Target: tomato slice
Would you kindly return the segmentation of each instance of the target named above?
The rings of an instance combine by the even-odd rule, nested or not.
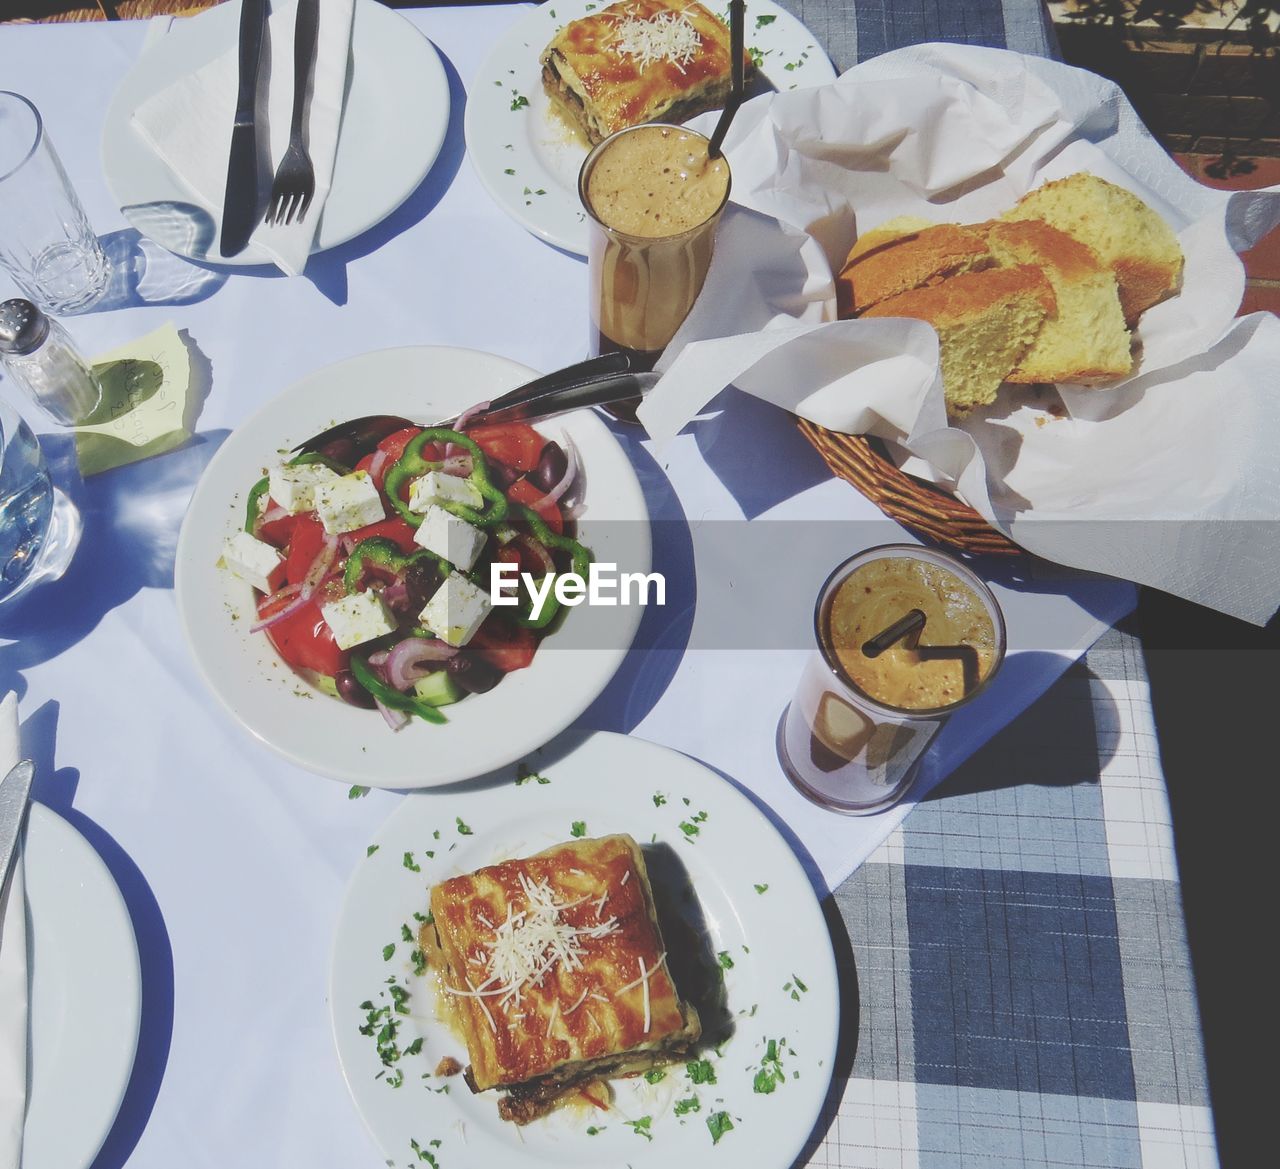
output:
[[[359,541],[370,538],[380,537],[392,540],[402,553],[412,553],[421,547],[414,542],[415,528],[398,515],[355,530],[348,534],[353,541]]]
[[[537,649],[539,639],[534,632],[512,624],[494,612],[487,618],[476,632],[468,645],[477,655],[504,673],[508,673],[528,667],[532,662]]]
[[[325,621],[318,601],[313,598],[303,605],[294,613],[264,630],[282,660],[292,668],[334,677],[348,666],[349,652],[339,648],[328,625]],[[267,617],[290,603],[292,598],[274,601],[265,598],[259,607],[259,617]]]
[[[258,539],[282,549],[290,544],[297,519],[296,515],[286,513],[270,521],[258,521],[255,534]],[[277,506],[273,501],[268,500],[264,513]]]
[[[486,456],[491,459],[524,472],[532,471],[537,467],[540,456],[548,441],[545,437],[530,426],[520,423],[509,423],[475,427],[467,430],[467,435],[478,444]]]
[[[301,583],[323,548],[325,534],[322,523],[313,512],[304,512],[294,517],[295,523],[285,565],[285,579],[290,584]]]
[[[555,534],[563,534],[564,526],[563,516],[557,503],[546,500],[544,493],[527,480],[519,478],[507,489],[507,496],[511,501],[531,507]]]

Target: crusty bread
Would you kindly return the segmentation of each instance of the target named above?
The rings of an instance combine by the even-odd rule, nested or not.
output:
[[[906,219],[890,222],[866,234],[854,245],[836,282],[838,312],[842,315],[858,315],[888,298],[991,263],[991,255],[980,232],[955,224],[936,224],[918,228],[909,225],[904,232],[894,225],[919,223]]]
[[[1007,220],[1040,219],[1090,246],[1115,273],[1126,323],[1132,328],[1143,311],[1174,293],[1181,283],[1184,256],[1174,233],[1162,217],[1131,192],[1085,171],[1043,185],[1030,192],[1000,218]]]
[[[1056,309],[1052,285],[1040,269],[1030,264],[963,273],[932,286],[906,291],[883,300],[861,315],[868,317],[909,317],[930,323],[938,333],[944,392],[949,412],[959,415],[994,400],[1000,385],[1032,346],[1046,318]]]
[[[1120,304],[1115,275],[1084,243],[1038,219],[985,224],[986,240],[1000,266],[1033,265],[1041,269],[1054,289],[1057,310],[1046,319],[1034,342],[1006,378],[1013,383],[1056,383],[1091,384],[1125,377],[1132,369],[1131,341]]]

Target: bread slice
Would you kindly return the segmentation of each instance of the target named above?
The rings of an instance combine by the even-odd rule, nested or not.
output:
[[[1039,219],[987,224],[987,242],[999,266],[1033,265],[1041,269],[1053,287],[1057,311],[1046,319],[1035,340],[1006,379],[1016,383],[1059,382],[1089,384],[1115,380],[1132,372],[1131,340],[1121,308],[1115,275],[1086,245]]]
[[[836,282],[838,313],[844,317],[858,315],[886,299],[910,290],[934,284],[948,277],[992,264],[992,258],[981,233],[957,224],[938,224],[918,226],[922,221],[904,217],[868,232],[855,243]]]
[[[1047,317],[1056,310],[1052,285],[1037,267],[1026,265],[963,273],[934,286],[911,290],[883,300],[865,313],[864,317],[907,317],[929,322],[938,332],[945,399],[950,413],[960,415],[994,400],[999,387],[1031,347]]]
[[[1035,188],[1000,218],[1007,220],[1040,219],[1092,247],[1100,260],[1114,271],[1126,324],[1132,328],[1143,311],[1174,293],[1180,287],[1184,256],[1172,229],[1155,211],[1129,191],[1092,174],[1080,172]]]

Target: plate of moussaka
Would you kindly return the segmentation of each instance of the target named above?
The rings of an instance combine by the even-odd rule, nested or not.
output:
[[[528,10],[498,42],[470,88],[464,123],[468,153],[489,193],[508,214],[540,238],[579,255],[587,252],[587,226],[577,193],[578,172],[591,146],[618,129],[650,121],[681,123],[701,113],[722,108],[730,91],[731,69],[727,4],[689,0],[620,0],[616,4],[569,0]],[[753,0],[746,15],[746,94],[781,91],[834,81],[836,73],[814,37],[796,18],[770,0]]]
[[[684,755],[630,737],[598,733],[565,736],[522,762],[466,790],[409,796],[370,844],[349,885],[336,930],[329,997],[339,1059],[354,1102],[389,1164],[428,1161],[453,1169],[542,1164],[606,1166],[743,1166],[788,1169],[813,1131],[831,1078],[839,1021],[837,978],[830,937],[814,891],[796,856],[762,813],[730,784]]]

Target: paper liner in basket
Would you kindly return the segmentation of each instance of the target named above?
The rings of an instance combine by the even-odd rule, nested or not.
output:
[[[1280,321],[1269,313],[1236,320],[1246,278],[1238,255],[1280,222],[1280,189],[1224,193],[1203,187],[1184,174],[1147,132],[1117,86],[1082,70],[1001,50],[927,44],[891,53],[853,68],[832,85],[760,97],[741,108],[725,143],[733,174],[733,205],[724,218],[704,293],[659,365],[665,375],[639,413],[655,441],[669,440],[729,383],[832,429],[884,437],[906,469],[948,487],[1026,549],[1060,563],[1149,584],[1256,623],[1266,622],[1280,602],[1280,466],[1270,452],[1280,431],[1280,402],[1271,373],[1280,365]],[[1068,416],[1054,417],[1047,397],[1024,387],[1005,387],[996,402],[948,426],[937,367],[937,338],[930,325],[902,320],[836,321],[833,279],[856,235],[900,214],[938,221],[977,222],[1000,214],[1040,182],[1087,170],[1133,191],[1172,224],[1187,258],[1180,294],[1146,312],[1134,333],[1140,358],[1132,377],[1103,388],[1057,387]]]

